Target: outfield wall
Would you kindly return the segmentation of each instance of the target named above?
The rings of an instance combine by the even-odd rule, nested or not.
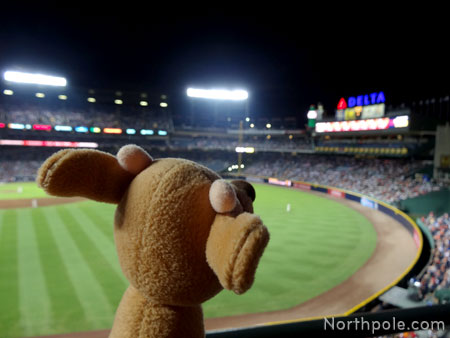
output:
[[[415,222],[406,214],[400,210],[382,201],[354,192],[338,188],[301,181],[285,180],[271,177],[253,176],[248,175],[240,177],[250,182],[261,183],[265,183],[297,189],[305,191],[312,191],[327,194],[337,198],[347,199],[361,204],[362,206],[377,210],[393,218],[405,228],[412,237],[417,248],[417,254],[413,261],[408,267],[396,280],[351,309],[343,314],[336,314],[336,316],[347,316],[355,312],[374,300],[394,286],[401,282],[411,271],[418,262],[422,252],[423,246],[423,238],[421,230]],[[315,318],[298,319],[298,321],[310,320]],[[279,321],[274,323],[268,323],[268,325],[281,323]],[[289,323],[294,321],[285,321]]]

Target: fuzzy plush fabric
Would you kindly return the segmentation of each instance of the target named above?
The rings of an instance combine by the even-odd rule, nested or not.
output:
[[[221,213],[226,213],[231,211],[236,207],[237,198],[235,190],[231,184],[224,180],[220,179],[213,182],[209,191],[209,197],[211,205],[216,212]]]
[[[203,313],[200,305],[189,307],[178,307],[167,305],[157,304],[153,304],[144,298],[134,287],[130,286],[126,291],[117,310],[115,319],[111,333],[109,337],[114,338],[156,337],[168,337],[172,338],[185,337],[204,337]]]
[[[253,282],[257,265],[264,249],[269,239],[268,233],[259,217],[248,213],[243,213],[235,218],[229,216],[217,215],[212,226],[209,238],[208,237],[206,253],[208,262],[218,277],[222,286],[227,289],[233,291],[237,294],[242,294],[250,288]]]
[[[64,149],[54,154],[46,160],[39,170],[37,177],[37,184],[45,190],[50,195],[65,197],[79,196],[88,198],[97,201],[111,203],[119,203],[134,176],[122,168],[115,157],[107,153],[94,150],[84,149],[80,150],[68,149]]]
[[[143,149],[135,145],[126,145],[120,149],[117,155],[118,162],[124,169],[133,174],[136,175],[139,173],[151,164],[153,160],[151,156]]]
[[[117,203],[114,223],[114,234],[120,265],[130,284],[122,299],[116,314],[110,337],[204,337],[201,303],[209,299],[225,288],[241,294],[251,287],[258,262],[269,239],[269,234],[259,217],[252,214],[255,195],[253,187],[245,181],[225,182],[215,173],[205,167],[187,160],[170,158],[154,160],[142,149],[132,144],[119,150],[118,158],[96,150],[63,150],[50,157],[41,167],[38,174],[38,184],[50,194],[60,196],[81,196],[104,202]]]

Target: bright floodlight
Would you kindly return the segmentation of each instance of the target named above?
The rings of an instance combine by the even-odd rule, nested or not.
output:
[[[6,71],[4,74],[4,79],[7,81],[22,83],[55,86],[66,86],[67,82],[65,78],[61,77],[50,76],[41,74],[36,74],[20,72],[12,71]]]
[[[309,119],[316,119],[317,117],[317,112],[314,110],[310,110],[309,112],[308,110],[307,117]]]
[[[240,147],[236,147],[235,150],[238,153],[254,153],[255,151],[254,147],[244,147],[238,146]],[[236,164],[236,169],[238,169],[238,167]]]
[[[246,100],[248,97],[248,92],[244,90],[225,90],[211,89],[209,90],[203,89],[187,88],[187,95],[190,97],[210,99],[219,100],[231,100],[235,101]]]

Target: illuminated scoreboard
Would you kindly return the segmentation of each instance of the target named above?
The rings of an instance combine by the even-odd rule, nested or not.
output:
[[[316,123],[315,130],[318,133],[346,132],[371,131],[378,131],[407,128],[409,127],[409,115],[400,115],[402,116],[391,117],[387,117],[361,120],[343,121],[321,122]]]
[[[336,113],[336,120],[340,121],[347,120],[345,121],[354,120],[380,118],[385,115],[385,96],[383,92],[377,92],[369,94],[356,96],[357,97],[350,97],[346,100],[345,98],[341,98],[337,106]]]

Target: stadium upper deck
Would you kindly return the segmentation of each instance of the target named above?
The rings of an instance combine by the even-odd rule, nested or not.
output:
[[[248,114],[248,103],[233,102],[229,104],[192,101],[185,114],[180,112],[182,108],[173,109],[173,105],[167,94],[130,91],[98,90],[74,88],[53,88],[38,86],[20,85],[4,82],[0,96],[0,145],[61,146],[80,146],[107,147],[128,143],[137,143],[149,146],[174,149],[226,150],[233,151],[240,146],[251,148],[255,151],[315,153],[399,157],[418,156],[429,157],[434,145],[434,130],[415,132],[414,122],[424,104],[414,105],[410,108],[403,106],[398,109],[388,108],[385,116],[378,119],[334,122],[329,120],[322,121],[329,124],[321,128],[299,128],[299,120],[294,117],[286,118],[273,117],[269,119]],[[441,112],[440,117],[446,115]],[[358,129],[353,131],[349,127]]]
[[[170,103],[167,95],[151,95],[144,93],[126,93],[114,91],[72,90],[68,92],[63,90],[14,87],[8,86],[0,96],[0,134],[3,145],[18,145],[22,140],[47,141],[92,142],[103,145],[110,145],[127,142],[134,142],[174,148],[219,149],[233,150],[240,145],[254,148],[258,151],[309,152],[356,154],[367,154],[377,156],[408,156],[430,148],[432,135],[411,133],[405,128],[391,131],[391,135],[385,135],[380,131],[368,131],[368,135],[362,131],[343,135],[347,133],[312,133],[306,129],[280,129],[284,126],[295,126],[291,118],[288,122],[275,118],[270,120],[242,117],[242,126],[236,126],[236,117],[225,122],[218,118],[218,114],[213,113],[208,127],[198,129],[188,125],[174,125]],[[221,114],[221,118],[227,115]]]

